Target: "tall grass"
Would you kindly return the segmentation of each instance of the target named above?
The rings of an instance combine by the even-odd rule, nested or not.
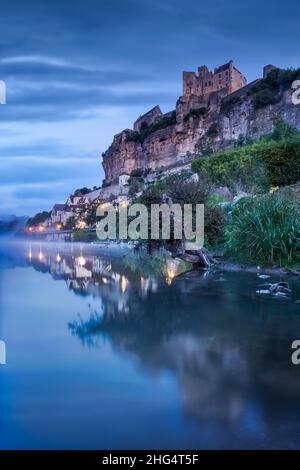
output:
[[[300,215],[292,201],[280,194],[273,194],[254,198],[247,199],[236,206],[233,211],[231,219],[226,227],[225,233],[226,245],[228,252],[238,260],[245,260],[248,262],[282,266],[300,263]]]

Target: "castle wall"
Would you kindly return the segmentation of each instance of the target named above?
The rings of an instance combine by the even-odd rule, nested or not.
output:
[[[153,124],[159,119],[161,118],[162,114],[162,112],[159,106],[155,106],[153,109],[138,118],[136,122],[134,124],[134,131],[139,132],[141,131],[142,126],[149,126]]]
[[[274,117],[280,116],[287,122],[300,130],[300,107],[292,104],[289,90],[284,92],[279,102],[259,109],[255,109],[251,97],[248,92],[253,83],[243,87],[239,87],[244,81],[242,74],[231,64],[231,82],[224,87],[227,67],[222,67],[213,71],[218,81],[220,72],[225,78],[216,84],[223,87],[206,95],[187,94],[179,98],[176,107],[176,123],[152,132],[144,138],[132,138],[133,131],[126,130],[115,136],[112,144],[104,155],[103,162],[107,184],[117,184],[118,178],[121,174],[129,174],[135,169],[140,168],[156,170],[184,162],[187,154],[195,152],[195,145],[207,145],[214,151],[232,146],[237,141],[241,135],[247,138],[256,139],[272,130]],[[227,112],[222,112],[222,104],[234,97],[242,98],[234,103]],[[195,73],[187,73],[185,86],[196,86]],[[217,126],[217,135],[207,140],[207,134],[212,125]],[[202,80],[212,76],[210,71],[201,67]],[[132,135],[128,140],[128,133]],[[204,108],[199,112],[199,108]]]

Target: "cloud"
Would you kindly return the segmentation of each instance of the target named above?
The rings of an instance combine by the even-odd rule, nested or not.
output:
[[[3,205],[20,214],[45,208],[45,203],[65,201],[65,193],[79,186],[101,183],[103,176],[99,157],[110,143],[114,134],[131,125],[137,117],[158,103],[166,111],[173,109],[181,90],[181,75],[183,70],[196,70],[198,65],[205,64],[212,68],[233,58],[250,80],[260,76],[263,64],[270,63],[283,67],[298,66],[298,41],[300,34],[298,23],[300,4],[295,0],[237,1],[212,0],[208,2],[193,0],[83,0],[12,0],[1,3],[0,78],[7,84],[7,105],[0,107],[0,158],[1,190]]]

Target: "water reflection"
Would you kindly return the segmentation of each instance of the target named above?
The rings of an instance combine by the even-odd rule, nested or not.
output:
[[[79,312],[68,325],[69,331],[85,346],[100,348],[104,337],[108,339],[119,357],[130,357],[144,374],[155,377],[167,370],[175,378],[180,391],[184,421],[195,423],[199,433],[210,430],[223,435],[220,447],[275,447],[296,447],[300,445],[300,370],[290,364],[291,341],[300,335],[299,307],[294,302],[299,296],[299,285],[293,284],[293,296],[287,300],[263,299],[255,294],[261,280],[250,274],[228,274],[204,272],[191,272],[177,277],[178,265],[163,254],[147,260],[142,252],[137,254],[114,252],[104,249],[99,253],[80,247],[45,249],[39,246],[31,246],[26,257],[28,265],[41,272],[49,272],[54,279],[64,281],[68,289],[81,296],[89,296],[100,300],[96,308],[89,303],[87,310]]]

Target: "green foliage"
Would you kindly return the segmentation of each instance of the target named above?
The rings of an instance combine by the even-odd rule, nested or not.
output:
[[[224,151],[211,155],[206,158],[201,157],[195,160],[192,164],[192,170],[200,174],[206,174],[211,180],[213,186],[226,186],[234,193],[240,190],[253,193],[266,191],[273,186],[280,186],[293,184],[300,180],[300,136],[297,130],[286,123],[281,118],[277,118],[274,122],[274,130],[270,135],[265,137],[259,142],[246,145],[241,144],[246,140],[239,138],[238,144],[240,145],[233,149]]]
[[[75,226],[75,218],[76,217],[72,216],[70,217],[69,217],[64,227],[65,229],[70,230],[74,228]]]
[[[81,188],[76,190],[75,189],[74,196],[83,196],[88,193],[91,192],[91,189],[86,187]]]
[[[144,170],[141,168],[137,168],[133,170],[132,171],[130,175],[130,177],[142,177],[144,173]]]
[[[286,139],[290,139],[299,136],[299,134],[298,130],[294,127],[285,122],[282,118],[278,117],[276,117],[273,122],[273,132],[264,138],[263,139],[263,140],[268,141],[278,141]]]
[[[213,206],[208,204],[205,207],[205,223],[204,228],[205,240],[205,244],[207,248],[216,246],[223,242],[224,238],[225,216],[223,210],[219,207]]]
[[[289,69],[285,70],[275,69],[270,72],[266,78],[256,81],[248,91],[249,96],[253,95],[253,103],[255,110],[270,104],[274,104],[279,101],[282,91],[290,87],[292,82],[298,77],[300,73],[300,69]]]
[[[210,187],[204,179],[197,182],[186,179],[181,178],[176,175],[178,177],[167,182],[167,186],[166,191],[168,195],[171,199],[173,203],[177,203],[183,206],[185,204],[203,204],[206,200],[209,194]]]
[[[266,142],[265,144],[261,146],[260,153],[265,165],[267,179],[270,186],[283,186],[297,183],[300,179],[300,136],[283,140]]]
[[[151,204],[161,204],[162,202],[163,191],[161,187],[157,184],[150,186],[147,188],[145,190],[142,194],[138,199],[137,202],[144,205],[149,208],[151,207]]]
[[[226,246],[229,253],[238,260],[246,261],[251,263],[276,264],[282,266],[297,263],[300,259],[300,215],[295,206],[290,200],[279,194],[274,194],[243,200],[233,209],[231,221],[227,225],[225,232]]]
[[[222,114],[228,115],[232,110],[235,106],[239,106],[243,101],[241,97],[237,96],[231,96],[233,97],[226,98],[222,100],[221,107],[220,109]]]
[[[256,93],[253,99],[253,105],[255,109],[257,109],[270,105],[276,104],[279,100],[279,95],[275,91],[266,88],[266,89],[261,90]]]
[[[218,136],[219,132],[219,128],[217,123],[215,122],[216,123],[212,123],[208,130],[207,129],[206,136],[212,139],[216,138]]]
[[[142,178],[135,177],[131,177],[129,183],[129,196],[131,197],[143,190],[144,186],[144,182]]]
[[[255,150],[258,143],[251,146],[245,146],[218,153],[205,158],[201,157],[195,160],[192,164],[192,170],[200,174],[205,173],[210,179],[213,186],[217,187],[222,186],[227,186],[234,194],[240,190],[248,192],[259,192],[268,189],[268,184],[265,175],[263,162],[258,154]]]
[[[88,209],[87,214],[85,218],[85,221],[88,226],[95,226],[97,221],[97,217],[96,213],[97,211],[97,207],[92,207]]]
[[[151,134],[161,129],[163,129],[175,124],[176,124],[176,110],[169,114],[171,115],[164,116],[152,125],[143,126],[143,127],[140,132],[137,132],[133,131],[127,132],[127,134],[126,138],[127,142],[133,141],[136,142],[141,142],[141,143]]]
[[[202,108],[197,108],[193,109],[193,107],[189,112],[184,118],[184,120],[185,122],[189,120],[192,116],[193,119],[200,119],[200,117],[204,117],[207,115],[208,111],[209,110],[205,107],[200,107]]]
[[[33,217],[28,219],[27,224],[27,226],[35,226],[45,222],[46,219],[50,217],[51,212],[44,211],[39,213],[38,213]]]

